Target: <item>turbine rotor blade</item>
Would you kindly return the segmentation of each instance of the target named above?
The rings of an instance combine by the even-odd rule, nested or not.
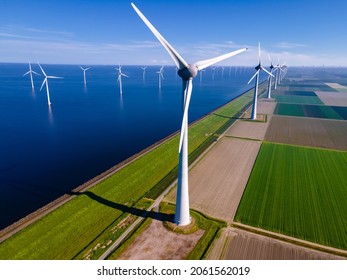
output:
[[[268,75],[274,77],[272,73],[268,72],[266,69],[261,66],[261,70],[265,71]]]
[[[141,12],[132,2],[131,4],[135,11],[139,16],[142,20],[152,32],[159,41],[164,47],[170,55],[179,69],[188,68],[189,66],[188,64],[178,53],[164,38],[148,20]]]
[[[46,73],[44,71],[39,62],[37,62],[41,70],[45,77],[47,77]]]
[[[181,128],[180,134],[179,153],[180,153],[182,148],[183,142],[183,136],[187,128],[186,126],[188,117],[188,111],[191,97],[192,91],[192,81],[191,79],[186,82],[186,90],[185,88],[186,94],[184,95],[186,98],[184,105],[184,109]]]
[[[32,70],[31,71],[31,72],[39,76],[42,76],[40,74]]]
[[[214,58],[213,58],[201,61],[199,61],[194,64],[198,69],[200,71],[212,65],[222,61],[233,56],[234,56],[247,50],[247,48],[244,48],[237,50]]]
[[[46,77],[43,82],[40,88],[40,92],[41,91],[44,85],[47,81],[47,77]]]
[[[24,74],[22,75],[24,76],[30,73],[31,71],[30,70]]]
[[[260,70],[257,70],[257,71],[248,82],[247,84],[248,84],[259,74]]]
[[[60,79],[63,79],[63,77],[51,76],[46,76],[46,78]]]

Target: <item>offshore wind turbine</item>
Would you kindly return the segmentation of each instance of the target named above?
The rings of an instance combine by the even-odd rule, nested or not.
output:
[[[145,75],[147,66],[145,66],[143,67],[140,68],[143,70],[143,82],[145,79]]]
[[[83,71],[84,75],[84,85],[86,85],[86,71],[90,69],[92,67],[85,68],[81,68],[83,67],[79,66],[82,71]]]
[[[27,75],[28,73],[30,76],[31,81],[32,89],[34,89],[33,77],[32,73],[36,74],[36,75],[40,76],[40,74],[36,73],[38,72],[33,71],[31,67],[31,63],[29,61],[29,71],[24,74],[23,76]]]
[[[122,67],[123,66],[119,65],[119,68],[115,68],[117,71],[118,69],[118,77],[117,81],[119,82],[120,92],[121,96],[122,94],[122,76],[127,77],[129,78],[130,77],[122,73],[121,69]]]
[[[64,77],[51,76],[47,76],[43,69],[39,63],[40,62],[37,62],[41,70],[45,77],[45,78],[41,86],[40,91],[41,91],[45,83],[46,85],[46,90],[47,96],[48,106],[51,106],[50,97],[49,92],[48,79],[52,78],[53,79],[59,79]]]
[[[175,219],[175,223],[181,226],[187,225],[191,222],[189,210],[188,170],[188,112],[192,91],[192,83],[193,79],[197,74],[200,71],[214,64],[238,54],[246,50],[246,48],[235,51],[210,59],[199,61],[193,64],[188,64],[179,54],[164,38],[133,3],[131,3],[132,6],[141,19],[147,26],[170,55],[177,67],[179,68],[178,73],[182,80],[182,93],[183,113],[180,133],[179,148],[179,165],[178,180],[176,200]]]
[[[161,89],[161,79],[164,79],[163,72],[163,66],[161,66],[160,70],[156,72],[158,75],[158,80],[159,78],[158,85],[159,89]]]
[[[265,71],[267,73],[272,76],[274,76],[264,68],[261,64],[260,47],[260,42],[258,46],[259,56],[259,64],[254,68],[257,70],[256,72],[248,82],[248,85],[255,77],[255,85],[254,90],[253,103],[252,108],[251,119],[254,120],[257,118],[257,99],[258,91],[259,75],[261,70]]]

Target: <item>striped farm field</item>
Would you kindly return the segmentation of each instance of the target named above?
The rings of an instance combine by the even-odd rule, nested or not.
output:
[[[341,120],[345,117],[339,113],[334,107],[321,105],[310,105],[294,104],[278,103],[275,109],[274,114],[281,115],[292,116],[303,117],[320,118],[333,119],[337,119]]]
[[[265,142],[262,145],[235,217],[234,221],[309,241],[345,250],[347,249],[347,202],[347,152],[269,143]]]
[[[276,99],[276,102],[281,103],[301,104],[323,104],[323,102],[312,92],[314,94],[313,96],[307,95],[300,95],[296,94],[291,95],[287,94],[272,94],[272,97]]]

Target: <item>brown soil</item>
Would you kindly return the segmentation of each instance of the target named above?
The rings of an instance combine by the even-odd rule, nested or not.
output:
[[[295,245],[257,234],[234,228],[226,228],[223,232],[219,239],[214,242],[213,247],[208,256],[208,259],[239,260],[317,260],[321,259],[324,260],[345,259],[342,257]]]
[[[245,187],[261,144],[260,141],[250,141],[238,139],[226,138],[222,138],[189,173],[189,185],[190,207],[198,210],[210,216],[215,217],[230,222],[232,221]],[[173,202],[175,201],[175,193],[173,190],[166,199]]]
[[[204,230],[198,230],[191,234],[181,234],[175,233],[166,229],[161,221],[153,220],[148,228],[140,234],[120,256],[118,259],[123,260],[177,260],[186,259],[187,257],[204,233]]]
[[[270,125],[265,136],[265,140],[273,142],[306,146],[343,150],[347,150],[347,121],[320,119],[306,118],[282,116],[273,115]]]
[[[316,95],[320,98],[325,105],[334,106],[341,106],[346,107],[347,105],[347,93],[345,92],[333,92],[319,91],[315,91]]]

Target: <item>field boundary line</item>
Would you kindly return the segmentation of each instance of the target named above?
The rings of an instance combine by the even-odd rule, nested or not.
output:
[[[327,246],[312,242],[282,234],[251,226],[236,222],[232,222],[230,226],[237,228],[254,233],[268,237],[269,237],[290,243],[312,249],[318,250],[327,253],[333,254],[347,258],[347,251],[345,250]]]

